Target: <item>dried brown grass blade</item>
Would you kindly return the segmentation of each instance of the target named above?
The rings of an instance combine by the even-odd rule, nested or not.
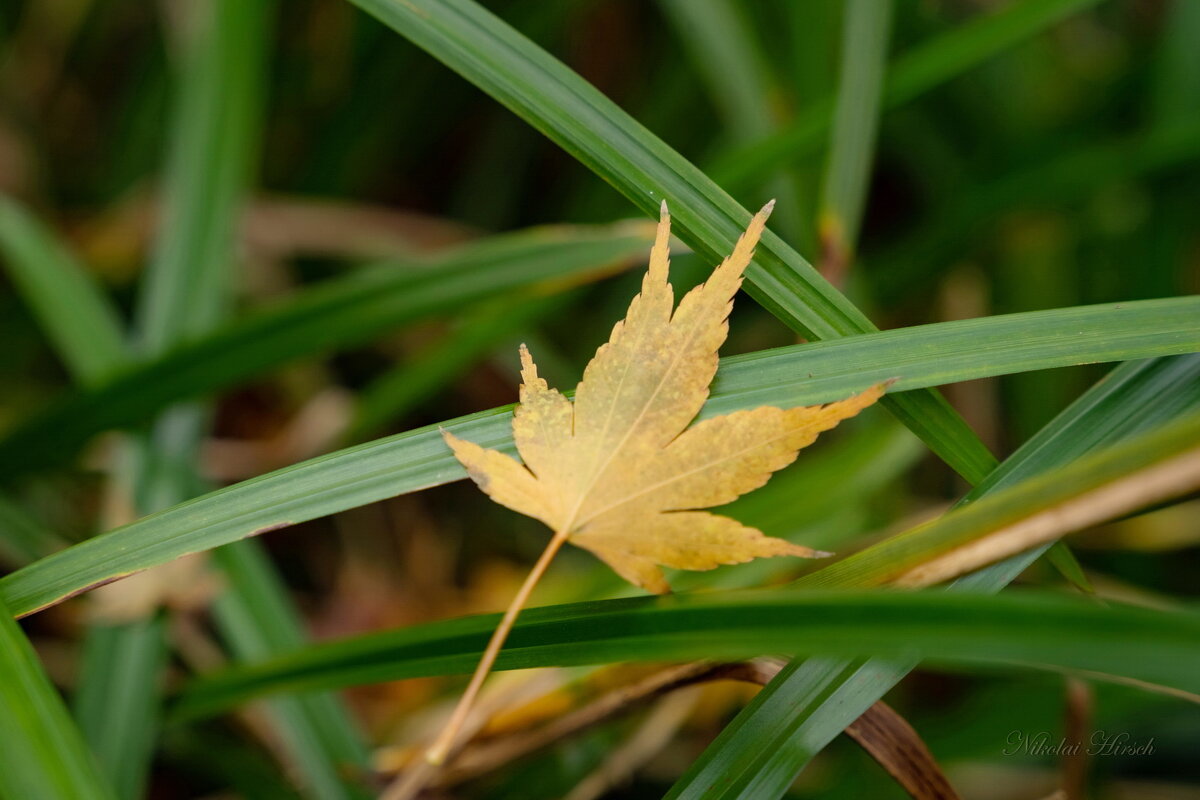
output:
[[[949,782],[919,735],[904,718],[880,700],[874,704],[845,730],[846,734],[856,742],[878,763],[916,800],[959,800],[959,796]]]

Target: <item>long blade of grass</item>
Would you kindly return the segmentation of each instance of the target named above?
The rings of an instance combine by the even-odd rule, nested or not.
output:
[[[302,624],[277,573],[261,549],[252,542],[239,542],[213,551],[215,559],[229,583],[229,589],[218,598],[214,607],[223,634],[241,661],[252,662],[275,656],[282,656],[302,648],[306,642]],[[331,694],[312,694],[299,697],[277,698],[270,703],[269,710],[277,734],[304,777],[305,789],[315,798],[367,797],[362,781],[368,769],[369,757],[361,736],[338,698]]]
[[[1128,359],[1200,351],[1200,298],[1180,298],[1003,316],[917,327],[784,348],[724,360],[703,417],[766,404],[787,407],[831,401],[893,377],[896,391],[1017,371],[1107,360]],[[484,446],[512,450],[509,407],[487,411],[347,449],[229,487],[136,522],[53,555],[0,580],[0,594],[17,614],[28,614],[97,585],[177,557],[403,493],[463,478],[464,474],[443,443],[438,426]]]
[[[168,182],[167,216],[141,300],[141,350],[157,357],[191,338],[207,334],[224,315],[232,290],[235,227],[250,180],[263,103],[261,85],[273,3],[231,1],[217,4],[205,37],[195,43],[198,63],[192,64],[182,93],[184,104],[176,119],[175,150]],[[366,753],[348,715],[335,698],[325,695],[272,701],[267,712],[292,773],[309,796],[330,800],[363,796],[348,778],[348,766],[365,766]],[[300,623],[287,601],[286,591],[254,543],[240,542],[217,551],[217,561],[230,585],[212,608],[216,624],[237,659],[249,659],[285,652],[303,640]],[[149,512],[194,496],[201,483],[194,471],[210,411],[200,404],[189,404],[166,409],[151,431],[138,482],[139,496],[150,501]]]
[[[267,2],[239,3],[217,2],[209,18],[196,20],[198,31],[190,31],[179,71],[179,103],[173,115],[164,214],[138,304],[141,351],[155,355],[213,327],[231,299],[230,256],[249,175],[255,160],[261,112],[261,76],[264,57]]]
[[[76,380],[86,385],[94,385],[115,372],[125,361],[120,321],[110,304],[100,301],[100,291],[91,277],[57,238],[13,200],[0,195],[0,250],[6,270],[25,300],[34,310],[56,350]]]
[[[90,625],[85,637],[74,713],[84,738],[120,797],[138,797],[152,750],[159,712],[159,672],[166,660],[166,647],[161,620],[154,619],[127,625]],[[127,358],[116,312],[74,257],[52,234],[10,200],[0,204],[0,241],[6,249],[10,274],[78,383],[92,386],[120,368]]]
[[[76,450],[89,436],[108,429],[140,424],[172,402],[200,396],[294,359],[362,342],[383,331],[420,318],[461,309],[465,305],[523,287],[548,287],[584,280],[630,265],[645,257],[652,235],[650,227],[642,234],[625,226],[593,228],[539,228],[474,243],[424,266],[389,264],[325,283],[288,302],[242,318],[197,341],[174,348],[162,357],[126,370],[91,393],[69,396],[10,433],[0,444],[0,475],[9,475],[51,464]]]
[[[847,5],[841,57],[841,71],[833,124],[830,137],[819,218],[822,273],[835,282],[843,278],[852,258],[867,194],[879,117],[879,105],[890,36],[892,8],[891,0],[851,0]]]
[[[780,797],[805,765],[853,720],[903,678],[918,662],[913,657],[896,661],[874,660],[807,659],[794,661],[738,715],[672,789],[670,798],[707,798],[716,775],[724,781],[720,798]],[[1098,448],[1111,445],[1200,408],[1200,356],[1124,363],[1092,388],[1014,454],[965,498],[966,503],[1012,486],[1081,457]],[[1040,548],[960,580],[957,585],[979,591],[998,592],[1038,555]]]
[[[884,110],[898,107],[960,75],[1000,53],[1034,36],[1067,17],[1095,4],[1099,0],[1020,0],[940,35],[896,59],[889,67],[883,89],[882,103]],[[783,164],[812,155],[826,138],[834,116],[834,97],[829,97],[810,106],[783,131],[727,153],[713,164],[709,172],[723,186],[732,190],[762,177]]]
[[[138,348],[145,355],[158,355],[212,324],[229,294],[232,242],[253,159],[260,110],[270,2],[222,0],[191,9],[179,45],[169,158],[165,177],[163,224],[158,232],[137,308],[140,326]],[[113,622],[100,619],[88,627],[75,706],[78,723],[122,797],[140,797],[154,750],[159,718],[163,670],[168,656],[167,628],[159,611],[143,620]],[[198,405],[170,407],[145,431],[123,440],[123,456],[113,467],[116,491],[126,493],[136,514],[150,513],[192,497],[195,488],[194,463],[207,420],[207,411]],[[110,331],[96,330],[92,347],[109,347],[132,361],[123,341],[107,342]]]
[[[772,589],[602,601],[529,609],[527,621],[519,622],[496,666],[501,669],[661,660],[744,658],[770,653],[897,656],[917,655],[936,663],[999,664],[1088,671],[1151,682],[1195,694],[1200,688],[1200,615],[1190,611],[1169,612],[1122,606],[1105,607],[1078,598],[1042,592],[1016,592],[993,596],[973,593]],[[319,645],[292,657],[229,670],[200,679],[186,689],[173,711],[179,720],[214,714],[263,693],[307,690],[432,675],[450,675],[468,672],[496,621],[496,614],[425,625]]]
[[[56,690],[47,677],[31,645],[4,605],[0,602],[0,677],[0,750],[4,755],[4,769],[0,771],[0,796],[9,800],[26,800],[30,798],[62,798],[66,800],[111,800],[116,797],[101,774],[93,757],[86,747]]]
[[[204,330],[219,310],[217,298],[226,294],[229,252],[253,142],[258,103],[255,75],[260,73],[266,4],[221,3],[198,30],[185,58],[180,112],[176,116],[175,152],[167,186],[167,220],[151,270],[150,289],[143,298],[144,350],[159,353],[191,333]],[[163,619],[157,615],[132,623],[91,625],[85,641],[80,684],[75,700],[77,717],[88,741],[125,797],[138,797],[157,729],[159,673],[167,657]],[[21,287],[45,328],[60,333],[55,341],[82,381],[103,376],[84,367],[107,354],[106,366],[129,361],[118,327],[99,323],[113,317],[110,306],[47,233],[5,204],[3,235],[26,272],[54,285],[39,293],[40,284]],[[340,783],[341,757],[350,746],[360,765],[366,758],[344,712],[331,697],[293,698],[274,704],[282,719],[279,728],[316,797],[350,797]],[[134,488],[142,511],[176,503],[193,494],[195,449],[205,418],[198,406],[172,410],[155,428],[155,441],[142,441],[141,471]],[[294,618],[285,618],[282,588],[263,577],[270,567],[262,563],[252,585],[257,615],[271,613],[266,621],[252,614],[237,623],[236,647],[260,658],[265,651],[255,643],[292,634],[299,641],[299,628]],[[248,593],[243,581],[232,590],[217,611],[221,622],[228,622],[227,607]]]
[[[671,204],[675,234],[699,253],[715,262],[731,248],[751,215],[703,173],[567,67],[484,8],[468,0],[352,0],[364,9],[500,101],[616,188],[643,212],[655,217],[664,198]],[[809,338],[830,339],[875,330],[865,315],[824,280],[802,256],[769,231],[765,234],[747,273],[747,292],[786,324]],[[996,465],[994,457],[937,392],[926,391],[885,398],[884,403],[937,454],[972,483],[981,479]]]
[[[801,578],[799,585],[819,587],[857,587],[880,586],[899,580],[911,585],[914,567],[926,567],[962,552],[963,545],[979,542],[997,532],[1009,532],[1014,525],[1051,515],[1056,518],[1033,544],[1014,543],[1015,549],[1004,550],[989,560],[997,561],[1036,546],[1049,545],[1048,534],[1062,535],[1192,491],[1200,477],[1200,416],[1194,414],[1131,442],[1109,448],[995,494],[978,498],[929,524],[886,540]],[[966,560],[967,566],[949,575],[923,576],[922,585],[938,582],[986,565]],[[1166,460],[1157,456],[1158,437],[1175,437]],[[1115,493],[1126,506],[1113,511],[1102,495]],[[1071,505],[1082,502],[1086,507],[1072,515]]]
[[[86,630],[80,662],[80,681],[73,698],[73,713],[86,741],[103,766],[119,797],[134,798],[142,796],[148,765],[154,752],[159,726],[165,666],[168,658],[165,618],[160,614],[153,614],[145,619],[121,624],[94,623]]]
[[[159,673],[166,660],[166,645],[161,620],[153,619],[127,625],[90,625],[85,637],[74,714],[86,742],[96,756],[119,797],[139,797],[152,750],[159,712]],[[85,270],[55,236],[12,201],[0,199],[0,243],[6,252],[8,269],[23,296],[78,384],[94,385],[118,370],[127,358],[117,313]],[[22,554],[33,560],[56,538],[51,532],[37,533],[37,542],[28,534],[39,530],[19,525],[16,509],[9,509],[6,539],[27,546]],[[10,538],[25,529],[24,541]]]
[[[660,0],[659,5],[674,29],[693,66],[700,74],[729,134],[734,140],[743,142],[765,136],[777,127],[773,98],[774,92],[768,80],[769,70],[742,9],[727,0]]]

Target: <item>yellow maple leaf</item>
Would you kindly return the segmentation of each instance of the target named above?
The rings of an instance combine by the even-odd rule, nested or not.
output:
[[[819,434],[874,403],[883,392],[882,385],[829,405],[786,409],[760,407],[706,420],[688,428],[707,398],[718,363],[717,350],[726,338],[731,305],[771,209],[770,204],[756,215],[730,255],[704,284],[687,293],[676,310],[668,273],[669,216],[665,205],[641,292],[586,369],[572,402],[541,379],[526,347],[521,346],[522,384],[513,422],[514,439],[524,464],[498,451],[487,450],[444,431],[443,436],[474,481],[496,502],[546,523],[557,536],[592,551],[628,581],[657,593],[670,591],[659,565],[698,571],[774,555],[810,557],[826,554],[763,534],[732,519],[698,510],[724,504],[765,484],[772,473],[793,462],[799,449],[811,444]]]
[[[524,463],[442,431],[444,438],[473,480],[496,502],[546,523],[555,533],[496,628],[469,685],[439,738],[426,752],[426,767],[409,774],[383,796],[389,800],[415,796],[429,769],[443,762],[454,746],[472,702],[523,605],[558,549],[568,541],[593,552],[627,580],[655,592],[670,591],[660,566],[699,570],[770,556],[816,556],[825,554],[766,535],[735,520],[700,510],[726,503],[761,486],[821,433],[875,402],[885,392],[882,384],[842,401],[820,406],[786,409],[759,407],[691,424],[706,400],[718,363],[717,351],[728,333],[727,316],[774,203],[768,204],[753,219],[731,253],[704,284],[689,292],[676,307],[668,279],[670,224],[665,202],[641,291],[587,367],[572,401],[542,380],[528,351],[521,347],[522,384],[513,422],[514,439]]]

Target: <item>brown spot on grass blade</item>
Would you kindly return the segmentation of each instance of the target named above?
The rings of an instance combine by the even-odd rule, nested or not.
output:
[[[279,521],[281,522],[271,523],[253,530],[247,534],[244,538],[249,538],[261,535],[267,533],[291,527],[297,524],[293,521]]]
[[[131,576],[141,574],[150,569],[157,569],[189,557],[196,556],[202,551],[192,551],[178,555],[169,561],[165,561],[160,565],[125,571],[93,582],[67,593],[48,600],[35,607],[20,612],[17,617],[22,618],[39,612],[73,598],[122,580]],[[249,531],[242,538],[249,538],[261,535],[269,532],[290,527],[297,523],[290,521],[274,522]],[[209,591],[206,587],[202,594]],[[199,591],[199,587],[192,587]]]
[[[19,612],[15,615],[18,619],[26,617],[78,596],[120,580],[134,573],[131,571],[102,579],[63,595],[54,598],[36,607]]]

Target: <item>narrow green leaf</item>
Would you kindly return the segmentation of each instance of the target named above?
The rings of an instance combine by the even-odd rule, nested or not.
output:
[[[164,620],[159,614],[143,620],[118,624],[93,623],[88,629],[80,662],[81,681],[73,699],[74,715],[81,731],[119,797],[136,798],[143,794],[147,768],[155,749],[164,679],[163,672],[168,656]]]
[[[176,350],[181,342],[209,334],[223,316],[232,293],[234,235],[251,176],[263,104],[262,91],[269,26],[274,4],[268,0],[223,0],[212,7],[190,48],[173,142],[174,150],[168,176],[168,213],[141,297],[142,351],[152,357]],[[288,605],[284,588],[254,542],[218,550],[217,559],[230,586],[214,606],[214,619],[236,657],[246,659],[285,651],[302,640],[299,621]],[[341,772],[345,761],[365,762],[365,753],[344,709],[332,695],[287,699],[270,704],[270,714],[292,777],[312,796],[324,800],[344,800],[358,795]],[[166,408],[146,437],[140,437],[142,458],[136,479],[140,510],[154,511],[193,496],[201,483],[194,472],[210,412],[198,403]]]
[[[267,3],[222,2],[203,10],[184,54],[181,112],[177,114],[174,161],[167,182],[168,221],[150,271],[150,287],[141,305],[149,327],[144,344],[149,351],[162,351],[178,339],[208,326],[219,304],[207,300],[227,294],[224,277],[230,270],[229,253],[240,197],[244,191],[260,102],[257,76],[261,74]],[[91,625],[85,640],[80,685],[75,700],[77,720],[122,797],[140,797],[157,730],[160,672],[167,657],[167,642],[161,617],[136,622]],[[197,407],[174,407],[156,423],[152,437],[137,443],[138,460],[128,464],[138,475],[124,475],[142,511],[173,505],[193,493],[196,445],[206,417]],[[321,742],[300,742],[307,733],[333,741],[347,724],[331,697],[283,701],[295,712],[281,729],[294,747],[301,774],[315,775],[315,796],[333,798],[348,796],[336,785],[337,771],[323,755]],[[112,316],[104,297],[86,295],[96,313],[79,317],[73,297],[88,288],[81,270],[60,276],[59,291],[44,298],[31,297],[41,322],[52,330],[60,318],[79,324],[78,358],[108,353],[112,364],[129,360],[118,329],[94,323]],[[307,705],[324,700],[323,715],[315,721],[301,718]],[[239,643],[254,642],[255,628],[245,625]],[[169,314],[155,316],[154,309],[171,309]],[[209,159],[220,161],[218,169],[210,168]],[[47,234],[42,246],[54,247]]]
[[[883,380],[896,379],[891,389],[899,391],[1016,371],[1200,350],[1200,298],[1180,298],[1012,315],[930,325],[783,348],[723,360],[703,417],[767,404],[787,407],[832,401]],[[93,586],[177,557],[389,497],[463,478],[463,472],[434,425],[325,456],[205,495],[50,556],[0,580],[0,595],[19,615],[29,614]],[[440,425],[483,446],[512,450],[509,407],[485,411]]]
[[[829,274],[841,275],[849,265],[857,238],[867,193],[879,119],[881,93],[890,36],[892,8],[892,0],[849,0],[846,9],[841,58],[841,71],[822,193],[819,228],[824,262]]]
[[[155,355],[186,339],[204,333],[216,323],[230,299],[231,271],[229,263],[239,213],[257,152],[258,131],[261,123],[266,33],[271,3],[264,1],[250,3],[222,0],[209,9],[195,9],[177,74],[179,79],[178,106],[173,113],[165,212],[138,307],[142,352]]]
[[[31,645],[4,604],[0,600],[0,751],[4,756],[4,767],[0,772],[0,796],[6,800],[29,800],[33,798],[53,798],[57,800],[113,800],[115,796],[100,773],[94,760],[72,722],[60,697],[46,675]]]
[[[875,591],[871,592],[808,591],[779,589],[674,595],[564,605],[527,610],[497,661],[498,670],[634,661],[743,658],[769,653],[901,656],[916,654],[935,663],[988,664],[1090,671],[1153,682],[1195,693],[1200,687],[1200,615],[1121,606],[1107,608],[1077,598],[1042,592],[1013,593],[995,596],[969,593]],[[180,719],[209,715],[266,692],[299,691],[422,676],[469,673],[499,615],[487,615],[431,624],[318,645],[290,657],[224,671],[198,680],[186,689],[173,712]]]
[[[67,367],[81,384],[94,385],[115,372],[124,362],[121,324],[112,307],[88,273],[56,238],[13,200],[0,195],[0,249],[6,269],[25,301],[31,306]]]
[[[307,643],[300,619],[288,600],[286,590],[265,554],[254,542],[237,542],[215,550],[214,557],[230,585],[214,604],[214,614],[225,639],[230,642],[240,661],[251,662],[300,650]],[[303,775],[306,790],[318,798],[347,798],[368,796],[361,779],[369,773],[369,758],[360,732],[355,729],[346,710],[333,694],[313,694],[300,697],[275,699],[268,705],[268,712],[275,722],[274,728],[286,748],[297,760],[295,766]]]
[[[142,353],[157,354],[211,325],[227,297],[233,237],[248,180],[262,102],[261,87],[265,64],[265,41],[271,4],[266,0],[220,0],[189,8],[174,76],[176,105],[172,115],[171,154],[164,187],[164,219],[145,278],[138,307]],[[159,727],[161,673],[167,661],[169,645],[161,618],[113,624],[100,622],[89,627],[85,640],[83,666],[76,698],[76,716],[88,741],[123,798],[141,798]],[[124,440],[122,455],[112,469],[119,491],[126,491],[137,514],[149,513],[180,502],[195,493],[194,465],[208,415],[199,406],[177,406],[167,409],[146,432]],[[89,347],[108,348],[127,365],[131,359],[129,349],[108,331],[95,330]]]
[[[743,10],[728,0],[660,0],[659,4],[675,31],[693,66],[700,74],[731,136],[743,142],[767,135],[778,126],[772,105],[773,93],[768,79],[769,68],[762,56],[762,48],[756,43]]]

